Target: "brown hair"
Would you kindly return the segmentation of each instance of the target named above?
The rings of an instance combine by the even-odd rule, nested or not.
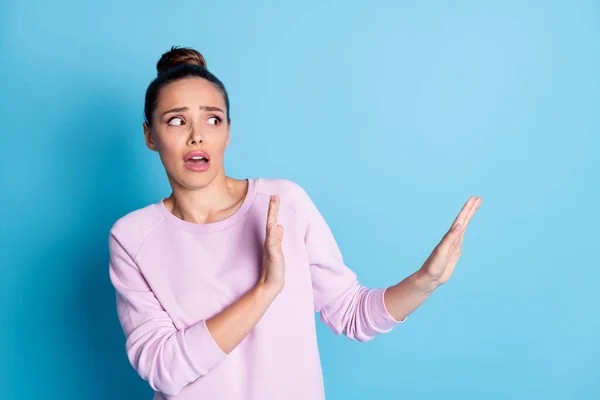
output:
[[[171,50],[163,54],[157,63],[156,67],[158,74],[159,74],[175,66],[182,64],[196,65],[200,67],[207,68],[206,60],[202,54],[196,50],[191,48],[180,48],[172,47]]]
[[[229,124],[230,120],[230,107],[228,95],[224,85],[218,78],[208,71],[206,61],[203,55],[195,49],[189,48],[183,48],[174,46],[162,55],[156,65],[157,73],[157,77],[151,82],[146,91],[144,111],[146,122],[150,127],[152,123],[152,115],[156,107],[161,89],[168,84],[182,79],[195,78],[200,78],[205,79],[214,84],[223,94],[226,106],[227,120]]]

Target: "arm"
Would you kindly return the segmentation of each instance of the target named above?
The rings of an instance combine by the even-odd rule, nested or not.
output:
[[[420,270],[406,278],[397,284],[388,288],[385,292],[384,299],[385,304],[391,315],[396,319],[404,319],[420,306],[438,286],[434,281]]]
[[[420,269],[396,285],[381,289],[370,289],[363,286],[357,281],[355,273],[345,265],[340,251],[326,222],[304,190],[298,186],[298,200],[302,214],[308,217],[305,240],[311,271],[316,311],[320,311],[321,318],[336,334],[343,333],[352,339],[362,341],[370,340],[378,334],[390,331],[396,324],[404,322],[408,316],[426,300],[434,290],[449,279],[460,256],[466,227],[481,204],[481,197],[470,197],[444,237]]]
[[[206,323],[208,328],[218,345],[227,353],[231,351],[247,336],[251,329],[255,326],[284,286],[284,259],[282,251],[283,227],[277,223],[280,201],[278,196],[271,196],[269,205],[267,218],[266,237],[263,252],[262,273],[257,285],[238,301],[220,313],[208,319]]]
[[[276,263],[277,257],[269,257],[271,251],[265,251],[267,262],[263,262],[263,276],[256,286],[230,306],[215,316],[179,331],[154,294],[131,256],[121,244],[112,231],[109,238],[110,260],[110,278],[116,290],[117,311],[121,325],[126,337],[126,350],[129,361],[143,379],[147,380],[153,389],[168,395],[176,395],[187,385],[207,373],[224,359],[247,335],[256,324],[280,291],[282,284],[278,279],[283,276],[283,263]],[[281,250],[281,240],[276,228],[269,231],[265,245],[267,249]],[[269,208],[269,222],[276,222],[276,215]]]
[[[405,318],[423,303],[435,289],[449,280],[461,254],[461,248],[466,228],[471,219],[478,209],[482,201],[480,197],[470,197],[454,221],[452,225],[420,269],[399,283],[387,289],[385,296],[385,305],[395,319]]]
[[[185,330],[178,330],[169,316],[157,299],[134,261],[112,232],[109,238],[110,260],[110,279],[116,291],[117,314],[126,338],[126,351],[130,363],[143,379],[147,380],[154,390],[170,395],[178,394],[183,387],[209,372],[209,370],[223,360],[226,356],[225,352],[221,349],[210,334],[205,321],[201,321]]]
[[[298,206],[300,214],[306,217],[305,244],[309,262],[312,281],[315,308],[320,314],[321,320],[337,334],[344,334],[351,339],[363,342],[370,340],[379,334],[388,332],[396,325],[404,320],[394,319],[387,309],[384,300],[385,288],[370,289],[360,284],[355,273],[345,265],[343,258],[336,242],[326,222],[312,201],[302,188],[298,188]]]

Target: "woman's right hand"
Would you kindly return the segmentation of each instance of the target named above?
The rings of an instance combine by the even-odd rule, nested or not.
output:
[[[278,224],[277,220],[279,211],[280,201],[279,196],[273,195],[270,198],[267,218],[266,231],[266,236],[263,251],[262,270],[259,285],[275,296],[281,292],[284,286],[285,268],[284,257],[282,249],[282,243],[284,232],[283,226]]]

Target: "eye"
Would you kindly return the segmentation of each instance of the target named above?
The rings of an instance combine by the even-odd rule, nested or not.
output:
[[[168,122],[169,125],[178,126],[183,125],[183,119],[180,117],[172,117]]]
[[[212,125],[219,125],[221,122],[221,118],[217,116],[213,116],[209,118],[207,122]]]

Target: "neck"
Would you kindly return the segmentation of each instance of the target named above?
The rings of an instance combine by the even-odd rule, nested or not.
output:
[[[176,185],[172,185],[173,190],[169,198],[165,199],[165,205],[174,215],[183,220],[194,223],[208,223],[216,215],[235,206],[240,201],[237,195],[234,185],[234,180],[224,175],[217,177],[206,186],[200,189],[191,190]]]

